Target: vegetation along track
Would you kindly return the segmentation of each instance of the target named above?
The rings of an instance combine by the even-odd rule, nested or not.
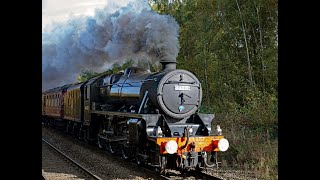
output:
[[[44,178],[48,180],[52,178],[53,179],[69,179],[73,178],[80,179],[85,179],[102,180],[102,179],[98,177],[88,170],[62,152],[44,139],[42,139],[43,144],[42,147],[45,152],[46,150],[46,152],[43,156],[42,165],[45,172],[43,174]],[[53,171],[58,173],[50,173],[48,172],[53,172]],[[77,176],[75,177],[70,177],[72,176]]]

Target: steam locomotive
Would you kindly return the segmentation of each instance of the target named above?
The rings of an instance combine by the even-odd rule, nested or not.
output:
[[[42,113],[43,123],[53,125],[62,124],[66,132],[86,141],[97,145],[101,148],[120,155],[125,160],[135,160],[138,165],[146,164],[152,166],[161,173],[165,173],[166,169],[175,169],[182,170],[212,167],[218,165],[217,152],[227,150],[229,146],[229,141],[222,136],[220,128],[213,132],[210,125],[215,115],[211,114],[203,114],[198,112],[202,97],[202,89],[201,84],[195,75],[188,71],[176,69],[176,61],[161,61],[162,67],[161,72],[151,72],[147,69],[135,67],[128,68],[122,73],[97,76],[83,83],[69,84],[42,92]]]

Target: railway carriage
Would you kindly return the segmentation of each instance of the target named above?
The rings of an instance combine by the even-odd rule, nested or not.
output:
[[[42,95],[43,101],[43,108],[42,108],[44,116],[45,115],[53,118],[57,118],[61,119],[61,107],[62,93],[61,88],[56,88],[49,91],[48,91]]]
[[[48,123],[54,124],[57,120],[61,121],[64,120],[64,96],[66,92],[66,89],[72,84],[68,84],[63,86],[48,90],[42,93],[42,118],[45,124],[50,124]]]

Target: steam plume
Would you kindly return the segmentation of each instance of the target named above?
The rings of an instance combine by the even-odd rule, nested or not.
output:
[[[64,23],[58,23],[54,24],[50,32],[43,32],[42,39],[42,84],[43,90],[74,82],[77,76],[82,69],[87,69],[100,72],[105,70],[116,62],[120,64],[127,60],[143,60],[155,62],[162,60],[175,60],[178,54],[179,48],[178,36],[179,26],[172,16],[158,14],[151,10],[146,1],[131,2],[125,7],[121,7],[115,8],[109,5],[102,9],[96,11],[94,17],[75,17]]]

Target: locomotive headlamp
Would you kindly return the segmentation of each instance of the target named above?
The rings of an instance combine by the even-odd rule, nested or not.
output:
[[[218,147],[220,151],[226,151],[229,147],[229,143],[227,139],[223,138],[221,139],[220,139],[218,143]]]
[[[175,142],[177,141],[171,140],[167,142],[165,146],[165,150],[170,154],[174,154],[177,150],[178,148],[178,144]]]

